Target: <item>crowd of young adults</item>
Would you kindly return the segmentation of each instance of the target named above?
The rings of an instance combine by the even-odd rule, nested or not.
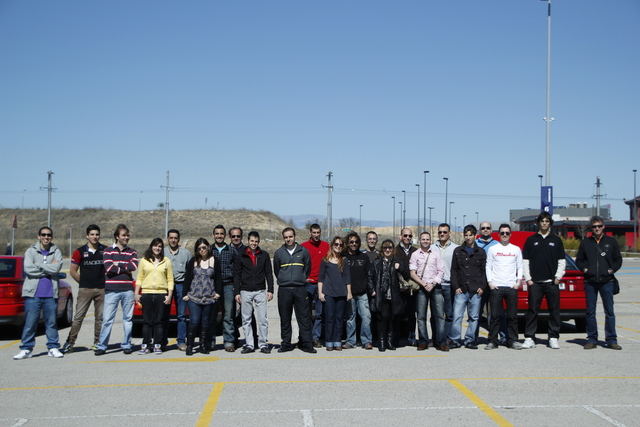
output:
[[[131,341],[134,305],[141,306],[143,318],[143,339],[138,354],[161,353],[167,350],[169,309],[174,300],[177,317],[177,348],[190,356],[196,351],[207,354],[215,348],[218,313],[222,313],[223,350],[233,352],[241,346],[236,312],[239,308],[244,340],[241,353],[271,353],[272,346],[268,340],[268,304],[274,297],[274,276],[277,283],[281,339],[277,352],[294,351],[291,320],[294,312],[298,327],[297,348],[309,354],[324,346],[327,351],[340,351],[360,346],[366,350],[394,350],[399,346],[413,346],[422,352],[431,345],[442,352],[455,348],[477,349],[480,309],[487,303],[491,312],[486,350],[496,349],[501,344],[516,350],[535,347],[537,319],[543,297],[548,301],[548,347],[559,349],[560,316],[559,285],[566,268],[563,241],[551,232],[552,217],[544,211],[537,218],[538,232],[527,239],[523,249],[510,243],[511,229],[507,223],[498,226],[499,240],[493,240],[491,223],[482,222],[479,232],[474,225],[464,226],[462,246],[452,242],[448,223],[438,225],[436,242],[426,230],[418,236],[419,248],[412,245],[414,235],[409,228],[402,228],[398,244],[385,239],[378,249],[378,234],[368,231],[364,250],[360,236],[355,232],[323,242],[319,224],[310,225],[310,238],[298,245],[294,227],[282,230],[283,245],[271,257],[260,245],[259,233],[251,230],[245,246],[241,227],[229,229],[230,244],[224,225],[214,226],[212,245],[204,238],[197,239],[192,252],[180,246],[180,231],[169,229],[166,248],[162,238],[153,239],[140,259],[137,252],[128,246],[131,231],[122,223],[114,229],[114,243],[108,247],[100,244],[100,227],[91,224],[86,231],[87,243],[72,253],[70,275],[79,283],[76,312],[65,344],[60,348],[55,315],[62,256],[49,227],[40,228],[37,241],[24,255],[25,324],[17,360],[32,357],[40,311],[44,318],[49,357],[59,358],[77,349],[76,342],[83,321],[92,302],[95,314],[93,350],[97,357],[106,354],[118,306],[122,312],[123,336],[120,346],[126,355],[134,351]],[[587,340],[585,350],[597,347],[596,301],[599,294],[604,304],[606,347],[618,349],[613,302],[617,284],[614,274],[623,264],[616,240],[604,234],[604,220],[598,216],[591,218],[592,236],[583,238],[575,261],[585,275]],[[516,314],[517,289],[526,283],[529,299],[524,342],[519,343]],[[469,322],[463,338],[461,329],[465,312]]]

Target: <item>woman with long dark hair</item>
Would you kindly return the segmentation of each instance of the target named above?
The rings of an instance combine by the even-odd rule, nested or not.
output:
[[[318,297],[324,304],[325,338],[327,351],[335,350],[342,351],[342,341],[341,343],[345,307],[347,301],[352,299],[350,271],[343,256],[344,248],[344,240],[340,237],[336,236],[332,240],[329,251],[321,263],[318,285]]]
[[[369,271],[369,287],[373,290],[372,294],[371,309],[376,314],[377,328],[379,337],[378,342],[378,349],[382,352],[387,349],[392,350],[396,349],[393,343],[394,334],[396,327],[396,318],[402,314],[403,310],[403,301],[400,292],[398,276],[399,263],[393,258],[394,250],[394,242],[388,239],[382,242],[380,256],[373,262],[372,267]]]
[[[190,320],[187,338],[186,356],[192,355],[196,336],[200,332],[200,351],[204,354],[210,353],[211,334],[209,330],[210,319],[214,312],[213,307],[222,292],[220,283],[216,283],[214,279],[214,269],[215,261],[208,241],[200,237],[196,242],[194,248],[194,256],[187,262],[182,300],[187,301],[190,314]]]
[[[164,244],[162,238],[155,238],[151,242],[139,264],[135,287],[135,301],[142,304],[143,318],[143,343],[139,353],[146,354],[151,352],[153,340],[153,353],[163,353],[161,347],[163,339],[163,315],[166,305],[171,303],[174,286],[173,269],[171,261],[164,256]]]

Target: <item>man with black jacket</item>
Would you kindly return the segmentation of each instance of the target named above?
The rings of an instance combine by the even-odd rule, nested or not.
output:
[[[614,273],[622,267],[622,259],[617,241],[612,237],[604,235],[604,219],[598,216],[593,216],[590,220],[592,231],[592,236],[583,238],[579,247],[576,259],[577,266],[585,273],[585,289],[587,301],[586,323],[587,331],[587,342],[583,349],[593,349],[597,347],[598,334],[596,318],[596,308],[598,292],[601,296],[605,314],[605,332],[606,346],[611,349],[618,350],[623,349],[617,342],[613,295],[618,293],[619,289]]]
[[[309,274],[311,267],[310,255],[306,249],[295,242],[295,230],[287,226],[282,232],[284,243],[274,254],[273,265],[279,288],[278,297],[278,309],[280,317],[282,343],[277,352],[281,353],[291,351],[295,348],[291,343],[292,334],[291,319],[294,309],[299,329],[300,348],[304,351],[310,353],[317,353],[312,343],[312,321],[308,306],[308,296],[306,288],[306,280]]]
[[[360,340],[363,348],[370,351],[373,347],[372,343],[371,324],[371,314],[369,306],[369,295],[371,290],[368,287],[368,276],[371,263],[369,255],[360,251],[361,239],[357,233],[351,232],[346,236],[348,245],[346,257],[348,265],[350,269],[352,299],[348,301],[346,331],[346,342],[343,346],[344,349],[350,349],[355,347],[357,342],[356,337],[356,314],[360,316],[361,321],[360,334]]]
[[[243,355],[255,351],[255,343],[251,323],[252,316],[255,309],[258,326],[258,344],[261,352],[267,354],[271,351],[267,341],[268,335],[267,302],[273,299],[273,271],[269,254],[259,248],[260,238],[258,232],[252,230],[248,235],[248,247],[244,253],[237,255],[234,261],[234,291],[236,303],[241,304],[241,310],[245,340],[245,345],[242,350]],[[268,286],[265,291],[265,281]]]
[[[560,280],[564,275],[566,263],[564,249],[562,240],[551,232],[553,220],[549,212],[541,212],[535,221],[538,227],[538,233],[532,235],[526,240],[523,250],[523,271],[528,289],[528,308],[526,316],[525,339],[522,347],[526,349],[535,347],[535,334],[538,322],[538,314],[543,297],[546,298],[549,311],[548,328],[548,346],[552,349],[559,349],[560,317],[560,290],[559,286]]]
[[[416,346],[417,344],[415,337],[416,323],[416,296],[409,290],[401,292],[403,301],[404,313],[399,322],[398,329],[399,345],[402,345],[402,341],[407,341],[410,346]],[[402,277],[402,280],[406,282],[410,280],[409,260],[412,254],[418,249],[412,243],[413,236],[410,228],[403,228],[400,233],[400,241],[395,249],[394,258],[399,264],[398,271]]]

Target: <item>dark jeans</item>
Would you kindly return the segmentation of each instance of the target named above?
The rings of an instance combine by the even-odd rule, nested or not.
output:
[[[289,286],[278,288],[278,308],[280,319],[282,344],[291,345],[292,329],[291,324],[292,314],[294,310],[299,329],[299,339],[302,346],[310,347],[312,344],[312,324],[308,306],[308,293],[304,286]]]
[[[164,300],[166,298],[166,294],[142,294],[140,300],[142,305],[143,317],[143,344],[150,346],[153,338],[153,344],[162,345],[164,325],[163,320],[165,307]]]
[[[321,302],[318,297],[317,284],[308,283],[305,285],[308,294],[309,302],[309,311],[311,318],[313,322],[312,333],[312,337],[314,341],[319,341],[322,335],[323,313],[323,309],[324,303]]]
[[[503,300],[506,300],[506,312],[508,336],[507,339],[507,346],[518,339],[517,320],[516,316],[517,310],[517,290],[510,287],[498,287],[490,290],[490,301],[491,317],[489,337],[489,342],[498,345],[498,335],[500,328],[500,318],[504,315]]]
[[[427,326],[427,311],[429,304],[431,307],[431,315],[435,320],[435,332],[434,341],[436,345],[446,344],[447,338],[445,331],[445,320],[443,306],[443,294],[441,286],[439,285],[428,292],[424,289],[419,289],[416,298],[416,304],[418,331],[418,344],[426,344],[430,341]]]
[[[202,332],[208,330],[211,317],[214,312],[215,303],[207,304],[199,304],[192,301],[188,301],[188,305],[190,314],[189,333],[193,337],[197,336],[198,332]]]
[[[452,291],[449,283],[446,285],[442,284],[442,293],[444,300],[444,312],[445,318],[444,333],[444,337],[448,337],[450,333],[453,320],[454,312],[454,296],[452,296]],[[438,338],[438,342],[446,345],[446,340]],[[434,331],[433,326],[436,326],[432,324],[432,334]]]
[[[25,321],[22,333],[20,349],[25,350],[33,350],[36,341],[35,339],[41,310],[43,313],[47,341],[47,349],[59,348],[59,339],[56,319],[57,299],[50,297],[40,298],[42,297],[24,297],[25,313]]]
[[[185,343],[186,332],[187,328],[187,323],[185,311],[186,311],[187,302],[182,299],[183,287],[183,283],[174,283],[174,291],[172,297],[175,301],[177,320],[177,344]],[[168,341],[169,322],[170,316],[171,304],[165,305],[163,317],[163,342],[165,345]]]
[[[560,326],[561,326],[560,315],[560,293],[558,285],[552,282],[544,283],[537,282],[528,287],[528,308],[526,318],[525,337],[534,339],[537,328],[537,319],[543,297],[546,297],[549,311],[548,330],[548,334],[549,338],[559,338]]]
[[[346,297],[339,297],[325,296],[324,310],[325,332],[325,337],[326,347],[338,347],[342,345],[341,343],[345,309],[346,303]]]
[[[585,288],[587,303],[586,319],[587,341],[593,343],[597,343],[598,338],[598,334],[596,316],[596,306],[599,293],[602,300],[605,316],[605,339],[608,344],[617,344],[617,337],[615,325],[615,319],[613,293],[614,282],[610,282],[602,284],[589,282],[585,282]]]
[[[400,297],[403,299],[404,311],[404,315],[397,320],[398,325],[394,332],[397,332],[397,337],[394,338],[401,346],[406,340],[411,344],[415,343],[416,331],[416,310],[417,308],[416,303],[417,293],[413,294],[402,292]]]
[[[382,340],[393,336],[396,328],[394,324],[396,321],[392,314],[392,309],[391,300],[386,300],[386,299],[382,301],[378,311],[375,314],[378,333],[378,340]]]

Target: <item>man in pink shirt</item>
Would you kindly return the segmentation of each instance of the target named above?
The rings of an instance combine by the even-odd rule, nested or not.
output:
[[[441,351],[449,351],[445,330],[444,299],[441,285],[444,274],[444,264],[438,250],[431,250],[431,236],[429,232],[421,232],[420,237],[420,248],[412,253],[410,258],[409,267],[411,278],[422,286],[416,296],[416,304],[418,331],[418,351],[427,350],[429,339],[426,321],[427,317],[427,307],[430,301],[432,315],[436,322],[436,333],[435,340],[437,349]]]

